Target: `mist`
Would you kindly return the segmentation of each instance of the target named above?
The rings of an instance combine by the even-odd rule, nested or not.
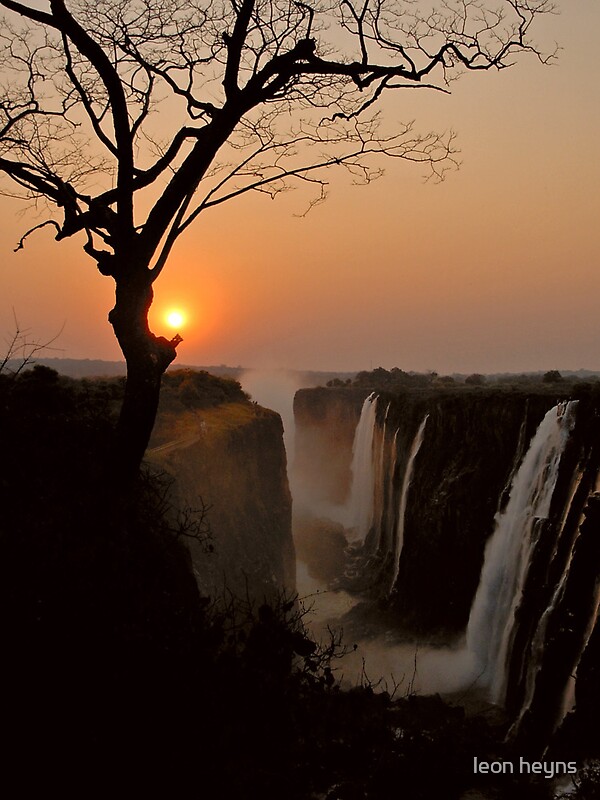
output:
[[[344,686],[354,686],[364,683],[370,683],[378,688],[400,696],[410,693],[423,694],[450,694],[469,691],[480,676],[480,669],[475,655],[467,649],[465,638],[461,637],[453,646],[435,647],[422,642],[399,641],[398,631],[391,629],[372,635],[362,625],[359,630],[352,613],[362,603],[358,597],[343,590],[330,590],[323,582],[312,577],[306,563],[297,561],[297,591],[307,612],[304,620],[317,640],[326,641],[330,630],[342,633],[342,643],[349,651],[335,667],[337,676]]]
[[[293,470],[294,454],[294,418],[293,407],[294,395],[298,389],[310,385],[301,373],[283,369],[251,369],[243,372],[239,379],[243,389],[259,404],[278,413],[282,420],[284,432],[284,441],[288,464],[288,471]]]

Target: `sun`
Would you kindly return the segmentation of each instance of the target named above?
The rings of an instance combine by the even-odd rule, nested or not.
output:
[[[167,312],[165,317],[167,323],[170,327],[180,329],[185,323],[185,316],[183,312],[179,310],[174,309]]]

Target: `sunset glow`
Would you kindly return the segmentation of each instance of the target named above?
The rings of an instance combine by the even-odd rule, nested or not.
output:
[[[416,119],[416,131],[457,130],[461,167],[440,183],[423,180],[424,169],[396,158],[385,162],[385,176],[367,186],[354,186],[352,176],[332,168],[325,177],[331,181],[327,201],[305,213],[317,189],[306,181],[272,201],[263,193],[249,193],[212,208],[178,240],[155,286],[149,328],[158,335],[181,333],[186,341],[180,355],[188,364],[355,371],[378,366],[444,374],[563,369],[600,369],[600,319],[597,299],[600,292],[599,160],[597,142],[600,129],[600,84],[595,54],[600,7],[596,0],[580,0],[576,3],[559,3],[562,13],[544,18],[538,38],[549,50],[557,40],[562,49],[552,68],[524,56],[513,69],[467,76],[452,84],[452,94],[391,91],[381,108],[390,132],[399,121]],[[0,333],[6,337],[14,328],[13,310],[38,341],[50,340],[60,330],[56,356],[68,358],[119,360],[123,357],[106,317],[114,303],[114,282],[102,276],[74,238],[55,242],[51,226],[38,229],[18,249],[20,235],[41,222],[33,213],[23,219],[23,205],[11,196],[0,197]],[[157,139],[168,136],[171,114],[156,113]]]

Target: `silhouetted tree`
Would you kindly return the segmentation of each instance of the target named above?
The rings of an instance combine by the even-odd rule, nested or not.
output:
[[[78,235],[101,273],[115,280],[116,300],[109,317],[127,364],[126,392],[117,432],[122,477],[136,473],[153,427],[162,375],[176,354],[179,336],[169,341],[150,332],[148,321],[154,282],[163,269],[175,242],[203,211],[253,189],[274,196],[296,180],[316,186],[315,203],[325,197],[325,168],[340,164],[365,183],[381,173],[368,157],[378,154],[425,163],[440,177],[453,161],[453,135],[416,134],[409,123],[387,133],[380,127],[375,105],[389,90],[418,87],[446,92],[449,82],[465,71],[509,67],[517,52],[528,51],[547,61],[528,38],[535,17],[553,10],[548,0],[479,0],[444,0],[428,11],[412,0],[333,0],[213,0],[52,0],[28,5],[17,0],[0,0],[9,14],[0,31],[1,60],[6,71],[0,105],[0,170],[13,181],[9,193],[46,202],[50,215],[25,233],[16,247],[20,249],[31,232],[46,225],[56,228],[56,240]],[[153,112],[163,102],[162,122],[171,126],[168,135],[156,126]]]
[[[564,379],[561,374],[558,370],[550,370],[543,374],[542,382],[547,383],[555,383],[560,382]]]
[[[480,386],[484,385],[486,381],[485,376],[479,373],[475,373],[470,375],[465,378],[465,384],[469,385]]]

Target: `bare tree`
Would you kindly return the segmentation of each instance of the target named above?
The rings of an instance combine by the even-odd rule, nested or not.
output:
[[[34,364],[36,359],[41,353],[54,349],[53,344],[59,338],[62,328],[57,334],[47,341],[40,341],[32,338],[29,329],[23,329],[20,325],[16,315],[13,310],[14,327],[12,332],[5,340],[4,354],[0,356],[0,374],[15,378],[24,370]]]
[[[147,323],[154,282],[166,263],[175,241],[203,211],[252,190],[275,195],[298,181],[315,185],[314,203],[325,197],[327,167],[343,165],[359,181],[368,182],[380,173],[380,155],[424,163],[439,177],[453,161],[453,135],[416,134],[411,123],[385,133],[377,110],[380,99],[393,90],[420,88],[446,92],[451,81],[464,72],[506,68],[523,50],[548,60],[528,37],[536,17],[554,10],[548,0],[438,0],[432,4],[415,0],[113,0],[54,0],[30,5],[14,0],[0,0],[7,13],[0,35],[0,58],[5,75],[0,106],[0,164],[13,194],[48,207],[48,217],[24,234],[17,249],[36,228],[54,226],[57,240],[81,234],[84,249],[102,274],[115,280],[116,301],[109,318],[128,365],[126,392],[118,427],[119,459],[124,476],[135,474],[153,428],[162,374],[176,354],[179,336],[170,341],[152,334]],[[168,135],[163,131],[166,121],[174,122]]]

